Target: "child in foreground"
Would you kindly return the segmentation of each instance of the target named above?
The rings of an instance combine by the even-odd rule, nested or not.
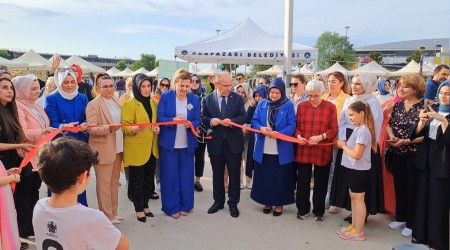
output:
[[[103,213],[98,210],[86,207],[77,202],[77,195],[85,191],[90,179],[90,170],[92,166],[98,164],[98,153],[92,151],[86,143],[68,137],[63,137],[41,146],[38,159],[39,173],[43,182],[53,191],[51,197],[39,200],[34,209],[33,218],[33,225],[35,229],[36,243],[38,249],[86,249],[129,249],[129,243],[127,239],[110,221]]]
[[[348,176],[349,191],[351,200],[352,218],[352,224],[337,231],[337,232],[342,239],[354,241],[361,241],[365,240],[365,234],[363,230],[366,216],[365,193],[367,190],[367,183],[370,183],[371,153],[371,148],[376,152],[377,148],[374,124],[374,120],[369,106],[361,101],[358,101],[351,104],[348,109],[349,118],[355,128],[347,142],[343,141],[338,141],[337,146],[343,149],[342,164],[344,167],[349,168]]]

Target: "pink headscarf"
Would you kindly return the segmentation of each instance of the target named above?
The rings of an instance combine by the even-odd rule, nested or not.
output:
[[[16,101],[17,101],[31,108],[35,108],[35,101],[29,99],[30,92],[32,85],[34,81],[38,81],[36,77],[28,76],[17,76],[12,79],[13,84],[16,92]]]

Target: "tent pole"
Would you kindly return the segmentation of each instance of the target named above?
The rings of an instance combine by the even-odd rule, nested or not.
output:
[[[285,0],[285,18],[284,29],[284,58],[283,77],[286,84],[287,85],[289,84],[291,80],[292,70],[292,52],[293,22],[293,0]],[[290,88],[286,86],[289,92]]]

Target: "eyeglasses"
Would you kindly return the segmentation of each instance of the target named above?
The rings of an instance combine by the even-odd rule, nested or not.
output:
[[[403,89],[410,88],[410,86],[405,86],[399,85],[399,89]]]
[[[196,83],[197,83],[198,85],[199,81],[200,80],[194,80],[191,82]]]
[[[115,85],[113,84],[109,85],[104,85],[99,88],[103,89],[110,89],[115,88]]]
[[[170,84],[160,84],[161,87],[164,87],[169,88],[170,86]]]
[[[237,77],[239,78],[236,78],[237,81],[239,81],[243,78]]]
[[[289,83],[289,86],[292,87],[297,87],[298,85],[298,83]]]
[[[320,98],[320,95],[307,95],[309,99],[314,99],[312,98],[316,99],[314,98]]]
[[[232,84],[225,85],[219,82],[218,84],[223,87],[226,88],[231,88],[232,86]]]

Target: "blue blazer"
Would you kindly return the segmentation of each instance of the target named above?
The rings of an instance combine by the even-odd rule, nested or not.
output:
[[[277,115],[276,124],[277,132],[289,136],[293,136],[296,128],[296,116],[292,102],[288,102],[280,108]],[[256,108],[252,121],[252,128],[259,130],[261,126],[262,127],[267,127],[268,101],[265,99],[259,102]],[[293,143],[277,139],[277,145],[279,160],[279,164],[282,165],[293,162],[294,160],[294,150]],[[257,162],[261,164],[263,157],[265,135],[260,133],[256,133],[255,145],[253,159]]]
[[[238,94],[234,92],[229,93],[226,112],[226,116],[222,117],[219,107],[217,95],[217,90],[215,90],[202,99],[202,123],[207,129],[212,130],[212,139],[207,140],[207,147],[209,155],[219,155],[223,154],[223,142],[224,138],[227,138],[230,151],[235,154],[243,152],[244,148],[244,136],[241,128],[230,126],[226,127],[221,125],[215,126],[211,126],[211,119],[216,118],[223,119],[228,118],[233,122],[242,125],[245,123],[246,115],[243,98]]]
[[[65,124],[73,122],[79,122],[79,124],[86,122],[86,116],[85,112],[88,101],[86,95],[79,93],[74,99],[70,100],[63,98],[59,92],[57,92],[50,95],[46,98],[45,112],[47,113],[50,123],[50,127],[59,128],[61,124]],[[88,139],[88,134],[85,132],[73,133],[69,132],[67,135],[72,137],[76,139],[87,143]]]
[[[175,90],[170,90],[162,94],[158,105],[157,114],[157,121],[162,122],[173,121],[173,118],[177,116],[176,113],[176,94]],[[160,127],[160,132],[158,141],[158,145],[166,150],[173,151],[175,142],[176,132],[177,125],[165,125]],[[187,118],[193,125],[196,129],[200,124],[200,104],[199,97],[191,93],[187,93],[187,100],[188,106],[192,105],[192,108],[187,110]],[[197,141],[196,137],[192,132],[190,128],[186,128],[188,141],[188,153],[194,153],[197,146]]]

